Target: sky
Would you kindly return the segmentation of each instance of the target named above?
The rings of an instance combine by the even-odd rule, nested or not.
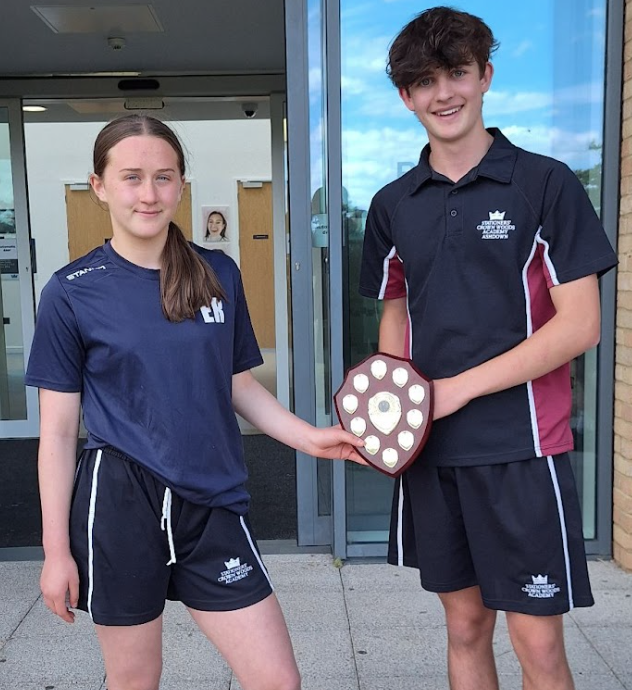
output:
[[[590,167],[598,161],[602,136],[605,40],[605,0],[533,0],[517,3],[500,0],[464,0],[450,5],[481,17],[491,28],[500,45],[492,60],[495,70],[492,86],[485,98],[483,114],[486,126],[498,126],[516,145],[563,160],[574,169]],[[341,0],[341,17],[343,185],[347,188],[351,205],[366,209],[374,192],[397,176],[397,172],[416,162],[426,139],[423,128],[401,102],[385,73],[388,46],[399,30],[419,12],[433,5],[413,0]],[[319,36],[315,28],[317,16],[310,14],[310,85],[313,120],[311,124],[312,149],[315,153],[322,145],[322,135],[318,121],[320,70]],[[316,160],[312,185],[318,180],[319,170]],[[319,3],[312,1],[312,11]]]

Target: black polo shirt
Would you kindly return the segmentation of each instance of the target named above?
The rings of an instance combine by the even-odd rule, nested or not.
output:
[[[511,144],[498,129],[490,129],[495,140],[481,163],[456,183],[430,169],[428,145],[414,169],[376,193],[367,216],[360,283],[361,295],[378,299],[407,297],[410,325],[410,352],[417,367],[431,378],[452,377],[513,348],[549,320],[555,314],[548,288],[593,274],[600,275],[617,264],[616,257],[590,201],[577,177],[563,162],[525,151]],[[536,380],[476,399],[451,416],[437,421],[421,457],[427,462],[444,465],[488,464],[556,454],[572,449],[570,425],[571,397],[569,364]]]

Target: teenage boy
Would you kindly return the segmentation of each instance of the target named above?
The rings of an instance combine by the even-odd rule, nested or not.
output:
[[[448,635],[448,670],[451,690],[498,690],[492,642],[497,610],[506,611],[509,633],[523,672],[523,690],[570,690],[574,687],[564,648],[562,615],[574,606],[593,605],[585,558],[579,503],[568,456],[573,444],[569,423],[571,406],[570,361],[598,343],[600,333],[599,276],[616,264],[615,256],[589,200],[576,176],[563,163],[516,148],[496,129],[484,129],[481,105],[494,71],[489,59],[497,44],[488,26],[472,15],[441,6],[421,13],[401,31],[391,46],[387,71],[406,107],[417,115],[429,138],[417,167],[376,193],[367,220],[360,285],[362,295],[384,300],[379,333],[379,350],[408,357],[435,382],[434,426],[424,451],[395,485],[388,562],[418,568],[423,588],[438,593],[445,610]]]

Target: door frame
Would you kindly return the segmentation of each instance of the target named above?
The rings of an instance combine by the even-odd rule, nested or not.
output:
[[[34,332],[34,321],[35,313],[28,205],[24,134],[24,125],[21,98],[0,98],[0,107],[7,108],[8,114],[11,171],[12,177],[20,291],[20,305],[22,324],[23,357],[25,371],[29,355]],[[38,436],[39,422],[39,410],[37,390],[31,387],[26,387],[26,420],[0,420],[0,439],[34,438]]]

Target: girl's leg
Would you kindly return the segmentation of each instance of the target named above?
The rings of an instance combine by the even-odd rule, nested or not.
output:
[[[130,626],[95,626],[105,664],[108,690],[158,690],[162,666],[162,615],[160,617],[146,624]]]
[[[272,594],[260,602],[242,609],[231,611],[202,611],[189,608],[190,613],[198,626],[226,659],[244,690],[300,690],[300,678],[284,617],[276,596]]]

